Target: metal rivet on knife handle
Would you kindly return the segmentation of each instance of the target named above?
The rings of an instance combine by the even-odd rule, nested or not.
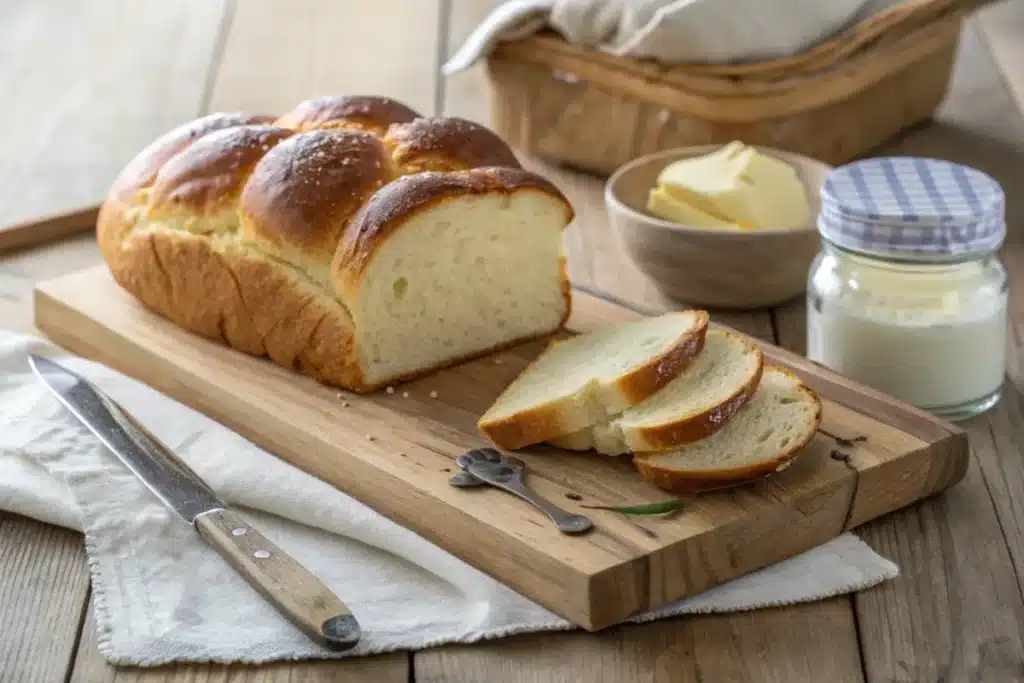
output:
[[[143,483],[170,509],[177,513],[184,522],[195,527],[206,542],[219,552],[249,583],[286,617],[315,642],[334,650],[347,650],[358,644],[361,632],[358,623],[344,603],[313,575],[235,514],[189,466],[115,401],[85,378],[56,362],[30,353],[28,362],[33,371],[65,407]]]
[[[195,526],[204,539],[224,557],[261,594],[278,607],[282,614],[313,639],[326,647],[337,650],[350,649],[358,643],[360,632],[357,622],[346,605],[314,576],[251,526],[243,536],[235,536],[232,530],[243,527],[244,522],[235,512],[228,510],[217,510],[198,516],[195,521]]]

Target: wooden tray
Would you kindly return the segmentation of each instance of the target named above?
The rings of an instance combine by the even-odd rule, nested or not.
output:
[[[0,253],[32,246],[88,230],[94,230],[100,208],[98,204],[84,206],[67,212],[38,218],[12,225],[0,226]]]
[[[609,511],[585,510],[597,527],[580,538],[563,536],[535,509],[499,490],[459,490],[447,484],[457,454],[487,443],[474,426],[476,418],[542,345],[528,344],[370,396],[340,394],[284,368],[193,336],[149,312],[118,287],[101,266],[41,284],[35,292],[36,325],[60,345],[117,369],[214,418],[287,461],[332,484],[530,598],[590,631],[603,628],[635,614],[701,591],[820,544],[857,525],[947,488],[964,477],[968,461],[967,439],[960,429],[870,390],[863,389],[788,352],[761,344],[771,361],[789,364],[826,398],[822,430],[795,465],[779,474],[743,488],[701,496],[672,517],[631,517]],[[627,461],[612,457],[570,453],[547,447],[523,450],[535,488],[567,509],[578,510],[581,504],[633,504],[666,500],[671,496],[647,486]],[[579,331],[604,323],[632,319],[640,314],[577,291],[569,329]],[[825,433],[846,438],[864,436],[868,441],[844,448]]]

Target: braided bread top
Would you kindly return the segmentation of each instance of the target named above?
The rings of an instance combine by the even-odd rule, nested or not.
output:
[[[548,180],[522,168],[507,145],[486,127],[460,118],[423,116],[397,101],[379,97],[339,96],[306,100],[282,116],[236,113],[210,114],[169,131],[142,150],[116,178],[100,211],[96,239],[116,281],[145,304],[188,330],[333,383],[363,391],[397,377],[409,377],[521,340],[549,333],[563,323],[571,305],[560,233],[574,216],[570,203]],[[412,349],[402,345],[413,334],[423,342]]]
[[[458,117],[423,116],[393,99],[369,96],[332,96],[306,100],[281,117],[237,112],[211,114],[170,130],[141,151],[119,174],[108,197],[128,207],[127,213],[149,228],[178,229],[201,234],[237,233],[244,241],[305,271],[314,280],[326,286],[332,272],[342,283],[358,273],[376,241],[386,236],[385,227],[404,214],[453,194],[477,193],[531,186],[561,196],[557,188],[539,176],[523,169],[508,146],[488,128]]]

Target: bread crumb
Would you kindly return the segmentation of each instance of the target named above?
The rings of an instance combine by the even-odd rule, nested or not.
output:
[[[495,366],[496,365],[500,365],[503,364],[504,360],[500,358],[496,358],[494,361]]]
[[[375,441],[375,437],[371,434],[366,434],[366,439],[371,442]]]
[[[341,404],[342,407],[349,407],[349,402],[345,401],[342,401]]]
[[[429,394],[430,398],[437,398],[438,394],[438,392],[436,391],[431,391]]]
[[[409,392],[407,391],[403,391],[402,394],[403,398],[409,398],[410,396]]]
[[[390,386],[389,385],[386,389],[386,393],[390,394],[394,394],[395,390],[394,387]]]
[[[337,392],[336,397],[340,399],[344,397],[344,393],[342,392]]]

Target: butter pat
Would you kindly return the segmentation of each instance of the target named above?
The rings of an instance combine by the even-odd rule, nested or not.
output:
[[[796,228],[806,225],[810,218],[810,208],[803,185],[793,168],[778,159],[761,153],[737,140],[708,155],[677,161],[664,168],[657,178],[658,186],[649,193],[648,210],[662,218],[694,227],[755,229],[762,228]]]
[[[735,224],[707,213],[684,201],[678,199],[668,193],[664,186],[660,186],[649,192],[648,211],[660,217],[684,225],[708,228],[736,228]]]

